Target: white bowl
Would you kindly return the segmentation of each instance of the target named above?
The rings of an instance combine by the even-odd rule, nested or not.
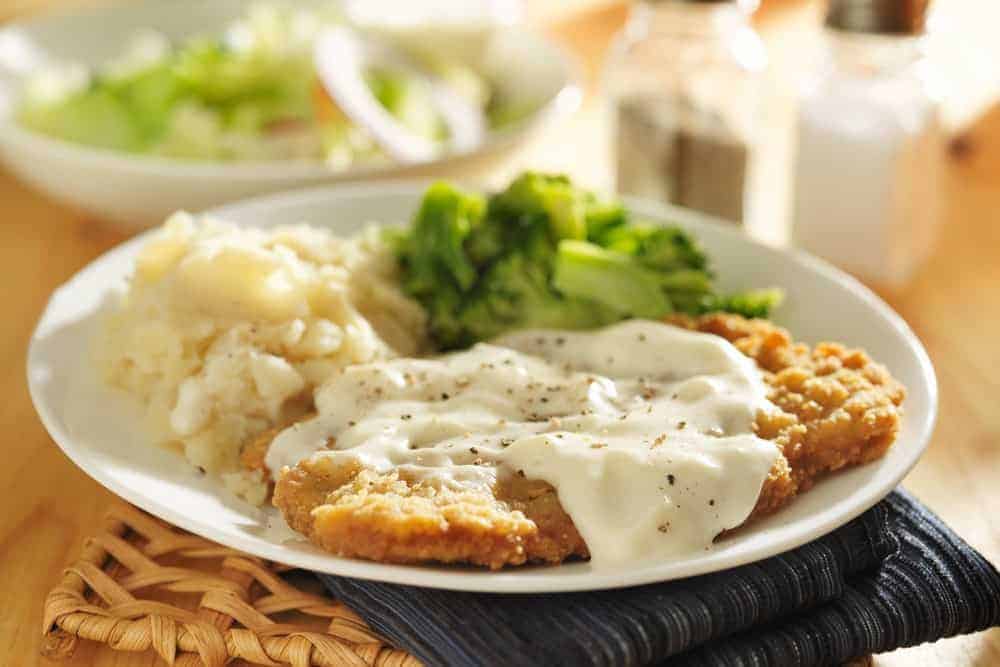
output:
[[[676,222],[699,237],[709,253],[724,289],[776,285],[787,289],[787,299],[774,318],[801,341],[834,340],[866,349],[908,387],[903,425],[896,443],[882,459],[831,475],[778,512],[719,541],[710,551],[666,561],[630,566],[598,567],[584,561],[553,567],[524,567],[495,572],[469,568],[391,565],[337,557],[290,533],[275,508],[255,508],[226,492],[218,480],[200,474],[177,453],[145,443],[140,407],[132,398],[103,386],[90,360],[88,343],[111,290],[125,281],[145,237],[133,239],[96,260],[55,292],[32,338],[27,374],[34,404],[53,439],[80,468],[116,494],[154,514],[202,536],[261,557],[309,569],[347,576],[430,587],[510,593],[571,591],[621,587],[692,576],[744,564],[791,549],[824,534],[863,512],[895,488],[924,451],[933,428],[937,406],[937,385],[931,363],[916,336],[886,304],[851,277],[808,255],[758,245],[730,225],[717,224],[699,215],[633,199],[629,208],[653,222]],[[282,223],[306,221],[341,234],[354,233],[366,222],[400,223],[410,219],[420,200],[423,186],[374,184],[287,193],[226,206],[216,213],[239,224],[267,227]]]
[[[0,30],[0,160],[25,181],[59,201],[132,229],[155,225],[176,209],[199,210],[241,198],[307,185],[388,176],[433,176],[460,169],[470,160],[494,157],[524,140],[532,131],[579,106],[581,96],[572,60],[555,45],[524,27],[502,26],[491,32],[484,52],[483,68],[488,78],[510,98],[512,105],[534,107],[537,111],[508,128],[490,133],[486,141],[471,152],[449,154],[421,165],[361,165],[340,171],[319,161],[280,161],[232,163],[209,163],[144,156],[91,148],[45,136],[19,126],[13,117],[23,78],[45,64],[76,61],[92,67],[116,57],[137,29],[154,27],[172,40],[218,31],[245,12],[247,4],[238,0],[140,0],[134,3],[41,17],[5,25]]]

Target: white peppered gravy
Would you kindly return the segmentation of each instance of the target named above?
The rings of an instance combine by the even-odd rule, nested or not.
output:
[[[742,523],[753,509],[766,476],[779,454],[775,445],[754,435],[752,427],[757,411],[776,409],[766,400],[766,386],[755,363],[722,338],[650,321],[632,320],[595,331],[579,332],[537,330],[512,333],[490,343],[431,359],[400,359],[348,367],[316,392],[318,417],[284,430],[273,442],[265,461],[276,480],[281,470],[311,456],[353,459],[382,472],[398,469],[409,477],[443,485],[489,487],[506,474],[550,482],[588,546],[594,566],[668,558],[710,548],[717,534]]]

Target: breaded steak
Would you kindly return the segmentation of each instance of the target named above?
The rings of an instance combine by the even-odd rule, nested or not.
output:
[[[291,526],[323,548],[339,555],[396,563],[433,562],[477,564],[494,569],[531,562],[558,563],[572,557],[589,557],[587,546],[561,505],[555,489],[546,482],[512,477],[490,490],[457,492],[407,480],[396,473],[379,474],[351,465],[337,464],[322,456],[304,460],[284,473],[275,486],[273,500]],[[764,483],[750,520],[774,511],[832,471],[880,458],[892,444],[899,428],[904,389],[882,366],[871,361],[864,352],[825,342],[812,348],[792,341],[787,332],[767,321],[713,313],[699,318],[671,317],[670,324],[722,336],[758,364],[770,389],[768,397],[781,411],[758,414],[754,427],[759,436],[775,442],[781,453]],[[274,431],[247,447],[243,457],[248,467],[259,467]]]

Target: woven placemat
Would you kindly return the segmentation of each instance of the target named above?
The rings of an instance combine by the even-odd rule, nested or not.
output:
[[[122,651],[154,651],[169,664],[184,667],[220,667],[235,659],[269,666],[320,667],[348,666],[417,667],[422,663],[406,652],[393,648],[344,605],[325,594],[319,583],[310,575],[224,547],[182,531],[131,506],[118,503],[108,511],[100,533],[86,542],[79,558],[67,568],[60,583],[47,596],[44,607],[42,655],[52,659],[69,658],[80,640],[96,641]]]
[[[361,618],[342,603],[330,597],[313,575],[230,549],[178,529],[127,504],[117,503],[106,513],[100,534],[87,540],[79,558],[65,570],[62,580],[47,596],[44,606],[42,655],[55,660],[70,658],[80,640],[97,641],[116,650],[138,652],[153,650],[169,664],[181,667],[220,667],[236,659],[274,667],[422,667],[422,663],[407,652],[395,648],[367,626]],[[870,656],[842,665],[846,667],[871,666]]]

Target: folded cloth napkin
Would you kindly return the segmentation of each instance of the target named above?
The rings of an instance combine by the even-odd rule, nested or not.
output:
[[[491,595],[418,588],[319,575],[331,593],[359,613],[370,626],[429,665],[570,665],[753,666],[836,665],[853,658],[1000,625],[1000,574],[982,555],[975,551],[907,492],[897,491],[867,512],[834,532],[794,550],[753,564],[685,580],[609,591],[539,595]]]

